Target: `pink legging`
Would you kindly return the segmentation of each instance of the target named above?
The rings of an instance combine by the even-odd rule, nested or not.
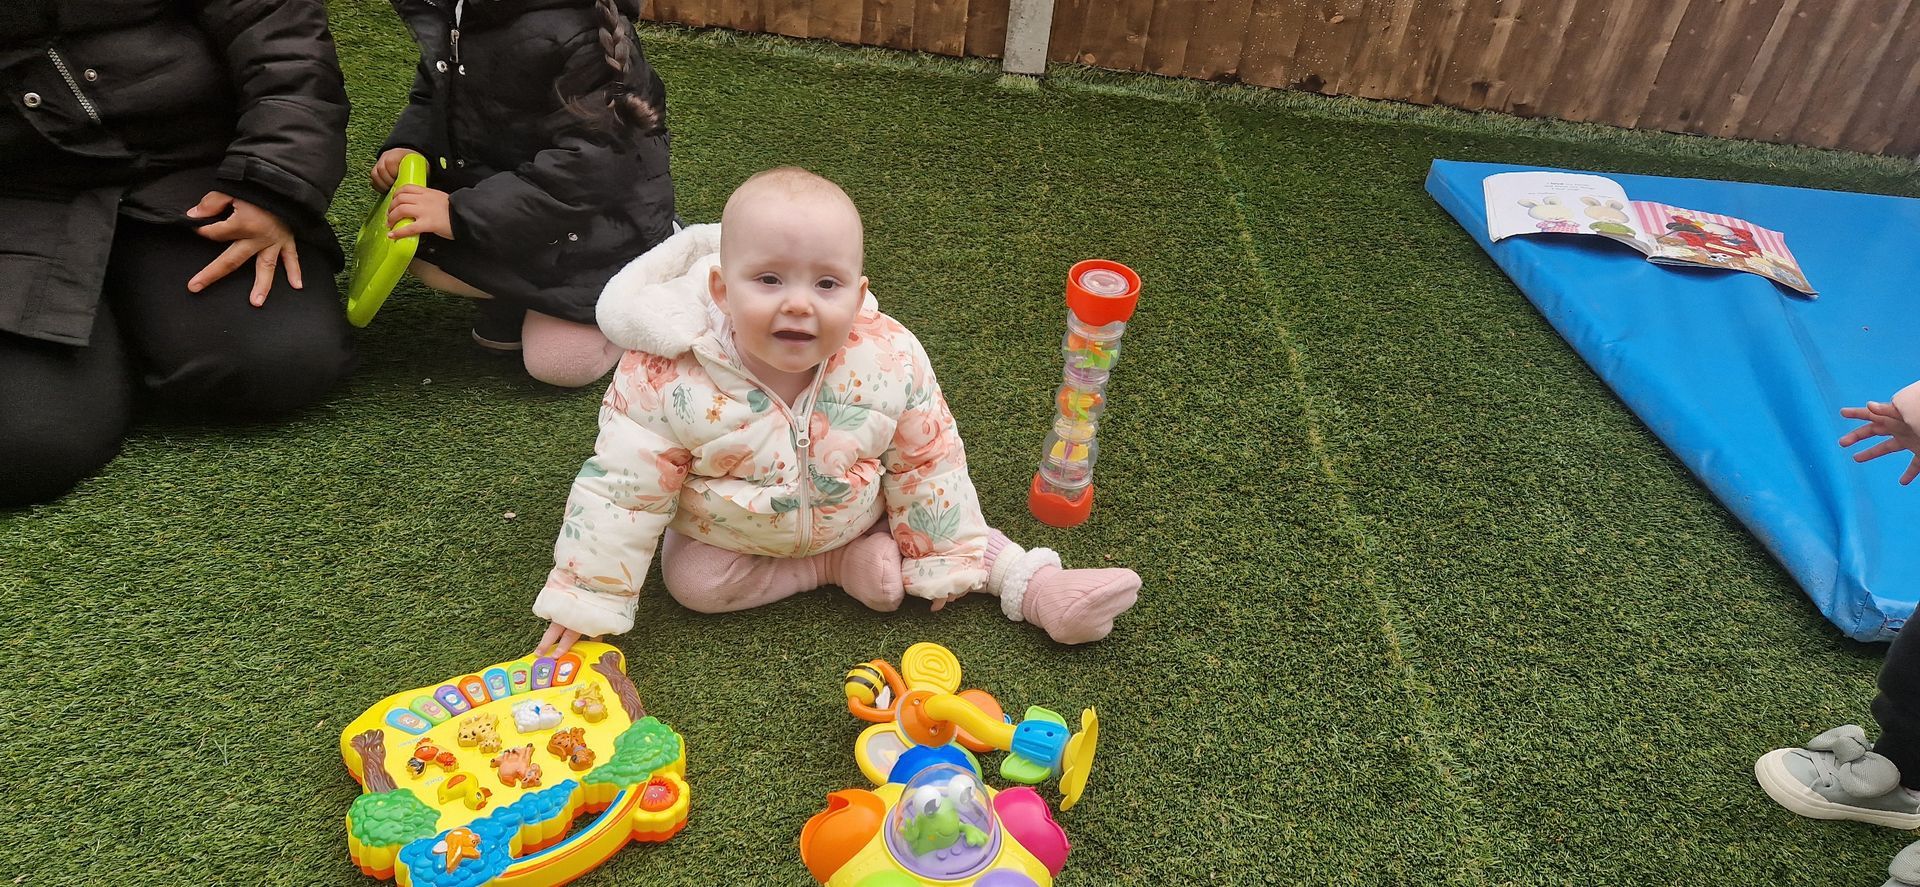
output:
[[[827,552],[807,558],[784,558],[739,553],[697,541],[670,529],[665,533],[660,552],[662,574],[668,593],[684,606],[699,613],[720,613],[747,609],[775,602],[831,583],[829,561],[837,552]],[[888,522],[883,516],[866,533],[888,533]]]
[[[542,382],[560,387],[582,387],[593,383],[606,374],[620,359],[623,349],[609,341],[596,326],[568,321],[535,311],[527,311],[521,331],[523,364],[530,376]],[[469,298],[488,299],[492,297],[427,262],[415,260],[408,269],[427,286],[440,291]]]

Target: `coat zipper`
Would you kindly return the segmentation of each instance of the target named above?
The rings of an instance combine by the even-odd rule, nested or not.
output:
[[[747,373],[743,373],[751,383],[765,394],[786,415],[792,432],[790,439],[797,452],[799,479],[799,504],[795,512],[800,534],[796,556],[805,556],[811,544],[810,492],[812,484],[810,467],[810,421],[819,388],[824,378],[824,368],[819,368],[805,395],[799,403],[790,408],[779,395]]]
[[[456,73],[464,73],[457,70],[460,60],[459,48],[460,32],[464,9],[464,0],[457,0],[454,9],[452,25],[450,29],[450,37],[452,60],[456,68]]]
[[[54,48],[50,47],[46,50],[48,56],[53,63],[86,114],[93,123],[98,124],[101,120],[96,107],[92,102],[82,91],[62,56]]]

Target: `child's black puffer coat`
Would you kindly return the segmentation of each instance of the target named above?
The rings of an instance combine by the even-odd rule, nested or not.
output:
[[[430,186],[450,193],[452,240],[423,236],[419,257],[484,292],[566,320],[592,324],[598,295],[616,270],[671,234],[673,191],[669,169],[665,87],[641,53],[627,17],[618,22],[633,46],[623,83],[660,113],[661,129],[646,135],[627,124],[584,117],[567,108],[573,98],[589,109],[603,108],[616,78],[602,45],[602,18],[594,0],[391,0],[421,46],[422,58],[409,101],[384,146],[416,149],[430,161]],[[623,16],[631,17],[633,0],[617,0]]]

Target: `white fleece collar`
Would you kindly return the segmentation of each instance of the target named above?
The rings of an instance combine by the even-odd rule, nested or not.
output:
[[[628,264],[607,283],[596,308],[597,323],[609,340],[624,348],[672,358],[685,354],[706,331],[723,329],[725,318],[708,295],[709,270],[718,265],[721,226],[717,223],[690,226],[678,232]],[[869,290],[861,310],[877,310],[877,301]]]

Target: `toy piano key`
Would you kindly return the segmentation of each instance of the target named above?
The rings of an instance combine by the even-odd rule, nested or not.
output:
[[[451,718],[451,713],[431,696],[423,695],[412,698],[408,706],[435,726]]]
[[[460,691],[471,705],[477,708],[493,700],[486,683],[479,677],[474,675],[468,675],[460,678],[455,682]]]
[[[514,693],[508,673],[502,668],[491,668],[484,673],[483,678],[491,697],[496,700],[506,698]]]
[[[457,686],[449,684],[441,686],[435,690],[433,696],[438,701],[453,715],[462,714],[470,710],[473,706]]]
[[[547,688],[553,685],[553,681],[556,662],[552,657],[539,657],[532,665],[532,689],[538,690]]]
[[[517,694],[525,693],[533,690],[531,664],[524,661],[517,661],[507,667],[512,693]]]
[[[386,724],[413,735],[423,735],[431,729],[432,723],[413,711],[403,708],[395,708],[387,713],[384,720]]]
[[[562,687],[571,685],[577,677],[582,664],[580,657],[572,653],[568,653],[555,660],[555,668],[553,686]]]

